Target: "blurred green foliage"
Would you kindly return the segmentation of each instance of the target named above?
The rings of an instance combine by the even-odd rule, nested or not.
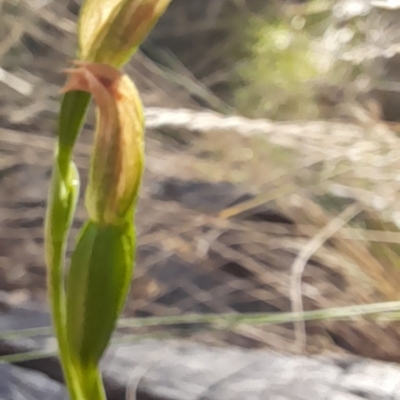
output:
[[[318,113],[312,100],[313,94],[309,82],[319,75],[318,67],[313,53],[310,47],[310,41],[306,32],[298,30],[286,21],[268,22],[259,17],[251,17],[250,26],[248,33],[251,45],[249,57],[242,60],[237,66],[238,77],[243,80],[242,87],[236,91],[236,106],[245,114],[252,117],[259,117],[266,116],[280,119],[299,118]]]
[[[320,116],[320,108],[316,94],[321,83],[336,84],[341,85],[349,79],[349,74],[354,75],[348,63],[341,58],[343,52],[349,44],[355,40],[355,29],[339,27],[332,14],[332,3],[321,0],[316,0],[301,4],[271,8],[263,15],[253,15],[249,18],[245,31],[245,49],[236,62],[235,106],[247,117],[265,117],[277,120],[312,119]]]

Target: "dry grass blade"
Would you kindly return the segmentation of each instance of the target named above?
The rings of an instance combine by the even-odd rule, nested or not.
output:
[[[302,277],[307,263],[314,253],[325,244],[327,240],[339,232],[345,225],[362,211],[362,206],[358,203],[347,207],[344,211],[334,218],[307,242],[297,256],[292,266],[291,273],[291,283],[290,296],[293,313],[299,314],[303,313],[302,290]],[[295,333],[295,340],[300,352],[304,353],[306,348],[306,331],[304,321],[299,321],[294,325]]]

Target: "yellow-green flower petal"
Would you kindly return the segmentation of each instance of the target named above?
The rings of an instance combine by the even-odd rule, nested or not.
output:
[[[80,52],[79,56],[81,60],[99,63],[104,63],[119,68],[125,64],[134,53],[151,30],[172,0],[86,0],[80,15],[78,32]]]

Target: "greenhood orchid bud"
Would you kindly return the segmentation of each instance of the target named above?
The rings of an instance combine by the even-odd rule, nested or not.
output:
[[[106,65],[81,62],[74,62],[78,68],[67,70],[71,77],[62,91],[66,92],[76,90],[87,91],[93,95],[97,106],[97,125],[89,175],[89,181],[86,193],[86,207],[91,220],[100,224],[114,225],[124,222],[129,214],[136,199],[142,176],[144,157],[144,121],[142,104],[135,86],[130,78],[112,67]]]
[[[142,177],[144,157],[144,122],[142,105],[136,88],[130,78],[113,67],[106,65],[77,61],[74,68],[66,71],[70,76],[62,91],[66,92],[78,90],[91,93],[96,103],[96,128],[86,195],[86,206],[89,216],[89,220],[82,229],[72,256],[68,276],[66,292],[66,330],[71,356],[87,372],[98,363],[108,343],[125,300],[132,275],[135,249],[135,234],[133,224],[133,218],[138,192]]]
[[[166,9],[171,0],[86,0],[81,12],[79,22],[79,34],[80,59],[85,61],[108,64],[118,68],[124,65],[135,52],[141,43],[151,30],[160,17]]]

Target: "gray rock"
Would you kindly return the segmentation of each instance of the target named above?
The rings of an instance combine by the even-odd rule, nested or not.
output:
[[[121,346],[111,350],[104,363],[106,374],[112,376],[121,385],[125,385],[130,395],[136,394],[136,399],[173,400],[219,400],[223,399],[236,400],[304,400],[308,399],[319,400],[355,400],[359,399],[380,400],[400,400],[400,366],[382,363],[360,358],[335,359],[292,356],[263,351],[251,351],[233,348],[215,348],[197,344],[174,341],[164,342],[149,340],[135,344]]]
[[[213,347],[187,341],[169,340],[141,340],[141,341],[115,345],[110,348],[102,362],[103,373],[108,400],[136,399],[141,400],[288,400],[362,400],[400,400],[400,366],[357,357],[315,357],[295,356],[268,351]],[[47,356],[40,360],[33,360],[20,363],[25,369],[0,365],[0,399],[43,399],[63,398],[64,393],[54,381],[62,381],[59,365],[55,356]],[[0,354],[10,354],[30,350],[42,350],[48,347],[52,337],[39,336],[28,339],[20,338],[4,339],[0,341]],[[0,314],[0,331],[5,327],[27,327],[24,310],[9,308],[8,315]],[[36,321],[35,326],[43,326],[47,318],[46,313],[30,308],[30,321]],[[47,379],[45,374],[54,380]],[[41,371],[36,373],[31,370]]]
[[[45,375],[36,371],[28,370],[5,364],[0,364],[0,400],[67,400],[67,395],[64,387],[59,383],[50,379]]]

